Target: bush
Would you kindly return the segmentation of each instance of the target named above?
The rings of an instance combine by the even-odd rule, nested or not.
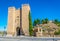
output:
[[[60,30],[56,31],[55,30],[54,35],[60,35]]]

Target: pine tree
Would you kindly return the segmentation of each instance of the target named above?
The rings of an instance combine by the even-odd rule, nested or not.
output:
[[[36,19],[35,21],[34,19],[33,26],[36,26],[38,24],[39,26],[40,22],[40,19]]]
[[[29,33],[31,37],[33,34],[33,27],[32,22],[31,13],[29,11]]]
[[[48,18],[44,18],[46,19],[42,19],[42,24],[47,24],[49,22]]]

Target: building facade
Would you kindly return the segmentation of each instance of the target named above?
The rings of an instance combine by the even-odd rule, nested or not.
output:
[[[21,8],[17,9],[14,7],[9,7],[8,10],[8,17],[7,30],[7,35],[14,35],[12,36],[17,35],[15,36],[22,35],[27,35],[28,37],[29,33],[29,16],[30,6],[27,4],[23,4],[21,9],[19,9]]]

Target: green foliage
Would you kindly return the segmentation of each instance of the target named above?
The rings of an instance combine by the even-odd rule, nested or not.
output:
[[[36,26],[38,24],[40,24],[40,19],[36,19],[35,21],[34,19],[33,25]]]
[[[45,21],[45,23],[48,23],[48,18],[46,18]]]
[[[60,30],[56,31],[55,30],[54,35],[60,35]]]
[[[42,24],[47,24],[49,22],[48,19],[49,18],[46,18],[42,20]]]
[[[45,22],[45,20],[42,20],[42,24],[46,23]]]
[[[60,20],[59,22],[56,18],[54,21],[54,22],[56,25],[60,27]]]
[[[60,23],[56,24],[60,27]]]
[[[36,26],[38,23],[38,25],[42,23],[43,24],[47,24],[49,22],[48,18],[46,18],[41,20],[39,19],[34,20],[33,25],[34,26]]]
[[[29,33],[31,37],[33,34],[33,30],[32,21],[30,11],[29,14]]]
[[[2,34],[4,33],[0,31],[0,34]]]
[[[56,18],[54,21],[55,24],[58,24],[59,22]]]

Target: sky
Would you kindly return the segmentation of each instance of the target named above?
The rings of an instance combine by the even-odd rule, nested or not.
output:
[[[4,26],[7,26],[7,22],[8,12],[8,7],[15,6],[17,8],[21,8],[21,5],[24,4],[29,4],[30,6],[30,10],[31,8],[30,12],[31,10],[32,21],[35,21],[33,20],[39,18],[40,19],[49,18],[47,19],[52,20],[56,19],[60,20],[60,0],[0,0],[0,30],[4,30]]]

